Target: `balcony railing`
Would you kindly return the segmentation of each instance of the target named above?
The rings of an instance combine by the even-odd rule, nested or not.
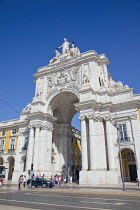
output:
[[[14,148],[12,149],[8,149],[8,153],[12,153],[16,151],[15,150]]]
[[[0,149],[0,153],[3,153],[5,151],[2,149]]]
[[[122,143],[125,142],[130,142],[130,137],[126,137],[122,138],[118,138],[117,141],[118,142]]]
[[[25,144],[22,149],[22,151],[26,151],[28,147],[28,144]]]

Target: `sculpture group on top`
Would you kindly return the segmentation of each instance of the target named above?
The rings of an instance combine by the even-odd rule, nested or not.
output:
[[[75,47],[74,43],[73,41],[69,42],[68,42],[66,38],[64,38],[64,43],[59,47],[57,47],[55,51],[56,54],[57,55],[50,60],[50,64],[52,64],[56,62],[58,62],[66,58],[80,56],[80,51],[78,47]],[[62,53],[59,52],[59,48],[60,50],[62,47]],[[70,47],[71,44],[71,49]]]

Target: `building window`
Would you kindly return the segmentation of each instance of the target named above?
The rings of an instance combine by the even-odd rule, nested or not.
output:
[[[4,150],[4,142],[5,142],[2,138],[0,141],[0,152],[3,152]]]
[[[74,165],[74,162],[72,157],[71,161],[71,165]]]
[[[126,124],[119,124],[119,131],[120,137],[120,141],[129,141],[130,139],[127,134],[127,129]]]
[[[16,134],[16,129],[12,129],[12,134]]]
[[[71,154],[73,154],[73,149],[71,147]]]
[[[71,143],[73,143],[73,138],[71,138]]]
[[[78,162],[76,158],[75,163],[76,167]]]
[[[2,136],[5,136],[6,132],[6,130],[2,130]]]
[[[10,146],[10,150],[14,150],[15,148],[15,139],[11,139]]]
[[[75,155],[77,155],[77,149],[75,149]]]

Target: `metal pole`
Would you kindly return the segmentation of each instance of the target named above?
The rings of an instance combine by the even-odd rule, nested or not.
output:
[[[120,136],[119,129],[118,125],[116,111],[115,113],[116,120],[116,124],[117,128],[116,126],[117,130],[118,144],[119,150],[120,162],[122,177],[123,191],[125,191],[125,187],[124,178],[124,171],[122,157],[121,153],[120,140]]]

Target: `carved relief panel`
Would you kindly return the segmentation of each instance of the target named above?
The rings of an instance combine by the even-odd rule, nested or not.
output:
[[[79,72],[80,66],[75,66],[77,67],[73,67],[69,69],[66,69],[62,68],[59,72],[55,73],[53,73],[47,76],[47,96],[48,96],[54,92],[63,88],[72,88],[78,90],[79,90],[80,85],[79,76]]]

